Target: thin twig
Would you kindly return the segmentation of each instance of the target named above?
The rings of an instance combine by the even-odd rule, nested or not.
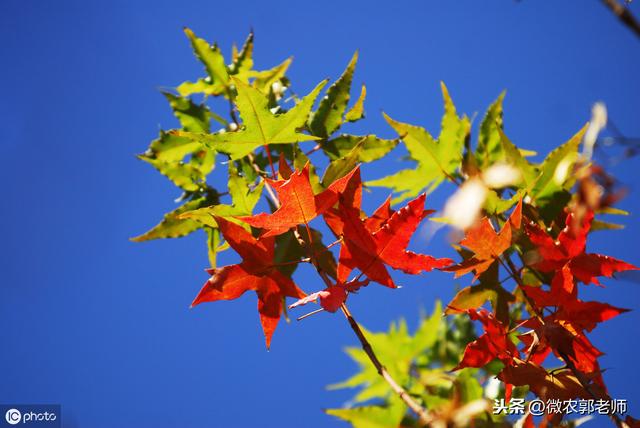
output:
[[[270,150],[268,144],[265,144],[264,147],[265,150],[268,158],[268,160],[272,174],[272,178],[275,180],[277,177],[273,163],[273,162]]]
[[[302,259],[285,262],[278,263],[271,265],[275,267],[286,266],[302,263],[307,263],[311,261],[310,258],[302,258]]]
[[[319,143],[311,149],[305,153],[304,153],[307,157],[317,151],[322,148],[322,145]]]
[[[235,125],[239,126],[239,121],[237,116],[235,112],[235,107],[233,102],[232,95],[230,91],[227,91],[228,101],[229,99],[230,112],[230,116],[232,120],[232,121]]]
[[[342,304],[341,309],[346,318],[359,340],[364,351],[375,367],[378,373],[382,376],[392,389],[419,418],[419,422],[423,425],[427,425],[431,422],[431,418],[427,412],[427,410],[414,400],[404,388],[398,384],[388,372],[384,366],[379,360],[359,325],[353,317],[345,304]]]
[[[324,311],[324,308],[320,308],[318,309],[301,316],[297,318],[297,321],[300,321],[306,318],[321,312]]]
[[[636,36],[640,37],[640,23],[634,16],[628,8],[621,4],[616,0],[602,0],[603,4],[610,9],[613,14],[617,16],[620,21],[636,34]]]

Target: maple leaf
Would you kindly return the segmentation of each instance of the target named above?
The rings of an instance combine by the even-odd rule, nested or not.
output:
[[[291,309],[315,301],[319,299],[322,308],[330,312],[334,312],[338,310],[347,297],[347,292],[345,288],[337,285],[334,285],[324,290],[313,293],[297,301],[288,307]]]
[[[384,114],[385,118],[389,124],[398,134],[408,150],[411,159],[418,163],[415,168],[406,169],[387,177],[366,183],[372,186],[387,187],[401,193],[393,202],[400,202],[416,195],[426,188],[427,193],[431,192],[446,178],[450,178],[461,164],[464,142],[470,131],[470,121],[466,116],[461,118],[457,115],[455,107],[445,85],[441,83],[445,107],[445,112],[442,119],[440,135],[436,141],[425,128],[396,121]]]
[[[213,205],[184,212],[179,217],[183,219],[190,219],[215,229],[217,228],[215,217],[233,218],[233,216],[250,215],[260,198],[264,184],[262,181],[255,186],[250,180],[240,174],[235,167],[231,164],[228,169],[229,176],[228,183],[228,192],[232,200],[232,205],[218,203]]]
[[[434,309],[430,316],[423,318],[415,334],[410,334],[405,320],[401,319],[398,323],[392,322],[388,332],[371,332],[361,325],[362,331],[373,349],[375,349],[380,361],[384,361],[389,374],[400,384],[407,384],[410,380],[410,368],[429,348],[438,348],[437,343],[443,331],[444,323],[442,319],[440,302],[436,302]],[[386,381],[381,377],[364,350],[360,347],[350,347],[345,350],[354,361],[362,368],[358,373],[346,380],[337,384],[330,385],[329,389],[363,387],[354,398],[354,402],[364,402],[373,398],[386,398],[392,395],[397,396],[391,389]],[[424,363],[424,359],[419,359],[420,363]]]
[[[597,358],[603,354],[594,347],[584,334],[584,330],[591,331],[600,323],[628,311],[627,309],[618,308],[601,302],[585,302],[577,299],[577,288],[570,268],[568,264],[557,272],[552,281],[549,292],[538,287],[524,286],[523,290],[538,308],[551,307],[557,308],[551,314],[544,317],[542,321],[535,317],[527,321],[524,325],[534,330],[519,336],[528,349],[527,353],[532,360],[538,363],[542,362],[551,350],[559,357],[568,358],[575,364],[578,369],[586,373],[599,372]]]
[[[573,213],[568,213],[565,220],[566,225],[558,235],[555,240],[537,224],[527,224],[526,229],[528,237],[536,247],[540,260],[532,266],[543,272],[555,272],[567,264],[571,272],[577,279],[586,284],[593,283],[599,285],[598,276],[612,277],[615,272],[639,269],[633,265],[614,258],[597,254],[586,254],[586,239],[595,215],[590,210],[583,218],[581,224],[575,225]]]
[[[310,115],[309,120],[309,128],[314,135],[321,137],[325,139],[338,129],[344,121],[343,117],[350,98],[350,92],[353,76],[358,58],[358,52],[356,51],[342,75],[327,91],[326,95],[322,99],[317,110]]]
[[[194,82],[187,81],[179,85],[176,89],[183,97],[198,93],[215,96],[223,95],[227,98],[231,97],[232,90],[230,77],[234,77],[246,83],[253,79],[252,86],[266,93],[272,90],[272,84],[283,81],[286,72],[292,60],[291,58],[285,60],[271,69],[259,71],[253,69],[254,33],[250,32],[240,51],[234,46],[231,64],[227,65],[224,57],[219,47],[215,43],[212,47],[206,40],[199,38],[189,29],[184,29],[185,33],[190,40],[195,56],[202,62],[208,75],[206,78],[201,78]]]
[[[237,79],[232,79],[239,93],[235,101],[243,121],[243,129],[236,132],[226,132],[213,134],[184,132],[177,132],[178,135],[188,137],[203,144],[208,147],[220,152],[228,154],[233,159],[239,159],[253,152],[256,148],[272,144],[288,144],[319,139],[318,137],[298,132],[298,130],[304,127],[309,113],[318,94],[325,85],[326,81],[320,82],[312,92],[301,100],[295,107],[283,114],[273,114],[270,110],[268,97],[258,90]]]
[[[270,238],[258,240],[242,227],[226,220],[221,217],[216,217],[217,224],[226,241],[243,259],[241,263],[207,270],[212,276],[204,285],[192,303],[192,307],[204,302],[236,299],[249,290],[255,291],[258,297],[258,309],[261,323],[265,336],[267,348],[270,347],[271,339],[282,313],[284,297],[302,298],[306,295],[292,280],[279,272],[274,266],[274,238]]]
[[[472,320],[477,320],[481,322],[483,326],[484,332],[480,337],[467,345],[461,361],[453,370],[458,370],[467,367],[474,367],[478,368],[483,367],[491,361],[497,358],[507,365],[510,364],[514,357],[519,357],[519,353],[515,345],[508,336],[508,328],[498,320],[497,320],[493,314],[484,309],[468,309],[466,312]]]
[[[476,309],[483,305],[486,301],[490,301],[495,315],[497,319],[506,324],[510,321],[509,304],[515,301],[515,297],[501,285],[498,279],[499,270],[497,265],[493,265],[490,269],[479,276],[479,285],[474,285],[464,288],[457,293],[447,306],[445,311],[445,315],[463,312],[469,309]]]
[[[396,286],[386,269],[385,264],[409,274],[417,274],[423,271],[429,271],[435,268],[442,268],[449,265],[452,261],[446,258],[438,259],[427,255],[419,254],[406,250],[411,238],[421,221],[433,211],[424,211],[425,193],[409,203],[399,211],[391,213],[387,202],[377,211],[378,219],[368,222],[370,228],[374,228],[376,224],[380,224],[379,218],[389,216],[379,229],[373,232],[366,226],[367,220],[361,221],[360,216],[360,209],[353,206],[341,198],[338,211],[330,214],[334,216],[328,224],[334,231],[338,230],[344,238],[339,257],[338,274],[338,281],[345,281],[347,276],[353,269],[357,268],[370,279],[392,288]],[[336,213],[340,221],[336,226],[335,217]]]
[[[521,226],[522,214],[522,200],[520,200],[508,220],[500,231],[496,232],[489,218],[484,217],[478,225],[468,230],[464,238],[459,244],[474,252],[473,257],[467,259],[457,265],[442,269],[446,271],[455,272],[455,278],[470,272],[474,270],[475,274],[474,281],[485,271],[510,247],[513,241],[513,230],[518,230]]]
[[[582,332],[570,331],[570,325],[566,325],[549,317],[545,317],[543,324],[538,318],[533,318],[527,321],[523,326],[533,328],[532,332],[518,336],[527,348],[530,359],[539,362],[544,361],[544,357],[551,351],[559,358],[571,361],[580,372],[587,373],[599,373],[600,369],[597,360],[602,354],[589,340]]]
[[[396,211],[391,208],[391,196],[389,196],[374,212],[372,215],[364,220],[364,225],[366,229],[373,233],[378,230],[387,223],[387,222]]]
[[[498,374],[498,378],[506,383],[517,386],[529,386],[530,390],[543,399],[555,399],[566,400],[580,398],[589,399],[594,398],[589,392],[585,390],[580,381],[568,370],[563,370],[552,374],[547,372],[544,368],[532,361],[523,361],[517,358],[512,364],[508,365]],[[599,396],[604,397],[604,391],[596,385],[591,385],[589,390],[594,392]]]
[[[360,188],[360,173],[358,167],[354,168],[350,173],[335,181],[322,192],[315,196],[309,178],[309,163],[303,169],[292,173],[287,180],[267,180],[277,193],[281,205],[273,214],[263,213],[252,216],[239,217],[239,219],[251,225],[265,230],[261,237],[267,237],[281,234],[300,224],[308,225],[309,222],[336,204],[340,194],[346,192],[350,189],[354,192],[354,187]]]
[[[577,298],[577,288],[570,268],[568,264],[555,274],[549,291],[543,290],[539,287],[526,286],[522,287],[526,293],[538,307],[554,307],[558,308],[548,319],[559,321],[571,325],[573,331],[591,331],[598,324],[630,310],[615,307],[605,303],[591,301],[585,302]]]
[[[329,312],[336,312],[346,300],[349,292],[355,292],[360,288],[368,285],[369,281],[368,279],[362,280],[355,279],[344,284],[340,283],[330,286],[325,289],[308,295],[289,306],[290,309],[310,303],[319,300],[322,308]]]
[[[389,196],[374,212],[371,216],[364,219],[363,222],[365,228],[371,233],[378,231],[389,219],[396,211],[391,208],[391,196]],[[333,208],[324,213],[324,220],[332,231],[337,236],[342,236],[345,223],[342,220],[339,214],[339,210]],[[351,206],[360,210],[361,202],[361,192],[356,192],[351,199],[345,197],[344,200]]]

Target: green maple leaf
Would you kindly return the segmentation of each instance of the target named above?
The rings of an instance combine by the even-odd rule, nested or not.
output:
[[[338,179],[344,176],[356,166],[358,162],[360,154],[363,148],[366,137],[358,143],[346,154],[344,156],[331,161],[322,177],[322,186],[326,187]]]
[[[309,122],[309,128],[312,134],[326,139],[330,135],[338,129],[342,125],[347,105],[349,101],[352,81],[358,57],[358,51],[353,56],[346,69],[337,81],[329,87],[326,94],[322,99],[316,111],[310,115]]]
[[[235,222],[234,216],[245,215],[251,215],[255,206],[259,200],[262,193],[264,181],[254,187],[251,179],[240,174],[234,166],[230,163],[229,170],[228,190],[232,200],[232,204],[201,204],[187,209],[183,209],[177,214],[177,219],[195,230],[201,228],[205,229],[208,238],[207,243],[209,260],[212,267],[216,266],[217,253],[230,247],[227,243],[220,245],[221,238],[218,226],[215,220],[214,216],[224,217]],[[240,225],[248,229],[245,223],[239,222]]]
[[[182,96],[187,96],[195,93],[202,92],[211,95],[219,95],[229,91],[229,74],[224,57],[220,49],[217,45],[211,45],[205,40],[196,36],[190,28],[185,28],[184,31],[191,43],[195,55],[203,64],[208,75],[208,78],[200,79],[196,83],[186,82],[180,85],[177,89]]]
[[[515,300],[514,296],[501,285],[498,278],[499,271],[498,264],[494,264],[486,271],[481,274],[479,278],[479,284],[464,288],[458,292],[447,306],[445,313],[447,315],[453,314],[470,309],[476,309],[482,306],[485,302],[490,301],[494,312],[499,320],[507,324],[509,323],[509,304]],[[471,254],[462,251],[463,254],[470,258]]]
[[[150,164],[173,182],[177,186],[188,192],[197,192],[206,186],[206,177],[214,167],[215,152],[207,149],[203,150],[202,145],[195,143],[189,139],[177,136],[170,132],[161,131],[158,139],[152,141],[148,150],[144,153],[139,155],[138,158]],[[210,119],[214,116],[205,104],[196,104],[191,100],[167,92],[163,92],[177,118],[182,126],[181,130],[195,132],[208,132],[210,128]]]
[[[213,190],[206,196],[196,197],[170,212],[164,215],[163,219],[155,226],[148,231],[138,236],[129,239],[134,242],[141,242],[156,239],[183,237],[201,228],[203,224],[188,218],[183,218],[181,214],[206,206],[217,203],[218,199],[217,193]]]
[[[349,155],[355,147],[362,142],[355,158],[358,162],[369,162],[381,158],[398,144],[399,140],[385,140],[372,135],[361,136],[345,134],[330,139],[331,135],[335,133],[344,124],[348,122],[354,122],[364,117],[364,102],[366,95],[366,88],[363,84],[360,96],[348,112],[347,108],[351,95],[351,88],[358,57],[358,52],[356,52],[340,77],[329,88],[319,104],[318,109],[309,116],[308,127],[311,133],[322,138],[322,149],[332,162]]]
[[[345,115],[345,120],[349,122],[354,122],[363,118],[365,114],[364,113],[364,101],[366,97],[366,87],[363,83],[361,90],[361,93],[357,101],[352,107]]]
[[[413,361],[436,342],[441,321],[441,304],[437,302],[432,315],[424,319],[414,335],[410,335],[405,320],[400,320],[399,324],[392,323],[388,332],[372,333],[362,328],[367,338],[380,360],[385,366],[393,378],[401,384],[408,382],[409,378],[409,369]],[[351,358],[357,362],[360,367],[361,371],[346,381],[328,386],[331,389],[363,387],[353,400],[359,403],[374,398],[387,398],[392,392],[388,384],[378,373],[365,352],[359,348],[347,348],[347,352]]]
[[[199,79],[195,82],[186,81],[176,88],[180,95],[187,96],[197,93],[202,93],[213,96],[223,95],[227,98],[233,98],[232,81],[230,77],[234,77],[246,83],[253,79],[252,86],[264,92],[269,92],[273,83],[285,79],[285,74],[292,60],[289,58],[271,69],[261,71],[253,70],[253,59],[254,37],[253,31],[249,34],[239,53],[234,46],[231,64],[226,66],[224,56],[217,45],[211,45],[205,40],[197,37],[188,27],[185,32],[191,43],[195,55],[203,64],[207,73],[207,77]]]
[[[325,409],[326,413],[337,417],[352,424],[353,428],[379,428],[398,427],[406,413],[407,408],[403,401],[397,397],[392,397],[389,401],[389,405],[371,406],[362,406],[353,408],[337,409]]]
[[[236,132],[227,132],[214,134],[179,132],[178,135],[190,138],[203,144],[216,151],[228,154],[233,159],[239,159],[251,153],[257,148],[267,145],[278,144],[289,144],[319,139],[316,137],[297,131],[305,125],[308,115],[317,96],[326,83],[326,81],[321,82],[310,94],[305,97],[293,108],[285,113],[279,114],[273,114],[269,108],[269,97],[258,90],[234,78],[238,94],[235,101],[243,121],[243,129]]]
[[[219,228],[213,216],[224,217],[241,225],[248,228],[245,223],[235,220],[233,216],[251,215],[255,206],[260,198],[264,184],[264,182],[260,182],[257,186],[252,186],[253,183],[247,177],[240,175],[234,166],[230,163],[229,170],[228,190],[232,200],[232,204],[218,204],[205,207],[200,207],[181,213],[180,218],[192,220],[198,222],[203,226],[207,226],[215,229]]]
[[[398,134],[408,150],[411,159],[417,163],[415,168],[402,170],[395,174],[381,179],[370,181],[366,185],[390,188],[401,194],[392,201],[396,203],[416,195],[426,188],[427,193],[433,191],[441,182],[447,178],[451,179],[461,163],[464,144],[470,132],[470,121],[466,116],[458,117],[455,107],[443,82],[441,83],[445,107],[445,111],[441,124],[441,130],[438,140],[434,139],[428,131],[421,127],[395,121],[385,114],[385,118]]]
[[[488,109],[481,123],[478,136],[478,142],[475,154],[477,164],[480,169],[484,169],[497,162],[502,160],[503,153],[500,134],[498,130],[503,128],[503,101],[506,93],[503,91],[492,105]]]
[[[358,162],[371,162],[381,158],[398,145],[399,139],[390,140],[379,138],[372,134],[361,136],[346,134],[342,134],[322,144],[322,149],[331,161],[344,157],[355,147],[362,142],[362,147],[358,154]]]
[[[575,134],[568,141],[551,152],[547,156],[539,166],[540,176],[535,185],[532,191],[532,196],[539,200],[548,199],[555,193],[564,190],[568,190],[575,183],[574,176],[570,172],[573,165],[578,159],[578,148],[589,125],[585,125]],[[558,174],[558,168],[566,170],[564,174]]]

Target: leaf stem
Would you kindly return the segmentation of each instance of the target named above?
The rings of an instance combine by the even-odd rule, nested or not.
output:
[[[274,166],[268,143],[263,146],[265,150],[267,155],[268,160],[272,174],[272,178],[275,180],[277,177]]]
[[[321,312],[324,311],[324,308],[320,308],[318,309],[301,316],[296,319],[298,321],[300,321],[306,318]]]
[[[311,149],[305,153],[304,153],[307,157],[317,151],[322,148],[322,147],[321,143],[318,143]]]
[[[432,420],[426,409],[414,400],[404,388],[397,383],[377,357],[370,344],[359,325],[354,318],[345,304],[343,302],[341,309],[352,329],[358,338],[364,351],[376,369],[379,375],[388,383],[391,388],[418,417],[419,423],[423,426],[428,425]]]
[[[230,91],[227,91],[228,101],[229,99],[230,111],[230,116],[232,120],[235,125],[239,126],[239,121],[237,116],[235,112],[235,107],[233,102],[232,95]]]

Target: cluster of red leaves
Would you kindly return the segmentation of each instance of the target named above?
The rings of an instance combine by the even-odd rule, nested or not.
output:
[[[522,201],[520,201],[503,227],[500,232],[496,232],[489,218],[485,217],[480,221],[478,225],[468,230],[464,239],[459,243],[473,252],[473,256],[456,265],[450,267],[444,270],[455,272],[456,278],[474,270],[475,274],[474,280],[493,265],[504,252],[510,248],[517,238],[516,232],[521,228],[522,218]]]
[[[583,301],[578,298],[578,282],[599,284],[599,277],[611,277],[614,273],[637,268],[629,264],[610,257],[586,252],[586,241],[594,218],[592,210],[567,211],[559,221],[548,228],[523,214],[523,201],[519,202],[499,230],[493,225],[501,220],[486,217],[468,231],[460,243],[466,256],[458,265],[445,258],[439,259],[407,250],[410,240],[423,219],[433,212],[424,208],[426,195],[422,194],[397,211],[393,210],[388,199],[368,217],[361,209],[362,184],[358,167],[315,195],[310,179],[308,163],[301,171],[293,171],[281,159],[279,180],[267,180],[267,185],[277,192],[276,211],[233,219],[215,218],[221,232],[227,242],[243,259],[240,263],[210,270],[211,277],[205,284],[193,303],[236,299],[250,289],[258,295],[258,311],[268,347],[283,310],[286,296],[298,299],[290,308],[318,300],[323,309],[334,312],[342,306],[350,294],[373,281],[391,288],[397,287],[388,271],[388,267],[413,275],[436,269],[454,272],[456,277],[474,271],[474,279],[482,279],[495,264],[503,265],[518,284],[514,294],[527,308],[528,318],[514,321],[482,308],[468,308],[464,310],[472,320],[481,322],[484,332],[478,339],[468,344],[457,368],[484,366],[497,358],[504,366],[497,376],[506,384],[508,400],[514,386],[527,385],[532,392],[544,399],[605,398],[607,394],[598,361],[602,354],[585,336],[599,324],[626,311],[604,303]],[[309,258],[289,262],[312,261],[321,275],[327,287],[308,296],[286,275],[281,272],[275,255],[276,237],[292,230],[307,248]],[[323,272],[317,256],[318,246],[313,241],[310,222],[321,216],[341,244],[337,264],[332,272]],[[566,368],[551,374],[542,365],[551,353],[566,363]],[[515,248],[527,253],[525,266],[517,272],[513,263],[505,263]],[[523,278],[540,277],[536,284],[525,284]],[[253,232],[234,222],[242,222],[254,228]],[[515,342],[516,336],[524,346],[519,350]],[[527,205],[527,213],[535,213],[535,208]],[[328,247],[320,246],[321,251],[328,251]],[[522,275],[525,269],[531,276]],[[359,273],[350,279],[355,270]]]
[[[194,301],[193,306],[203,302],[236,299],[246,291],[255,290],[258,296],[258,311],[268,347],[282,312],[284,297],[292,297],[300,299],[290,307],[302,305],[318,299],[325,310],[333,312],[339,309],[350,294],[373,281],[392,288],[396,286],[387,270],[387,266],[413,275],[450,265],[453,261],[416,253],[406,250],[411,238],[422,220],[433,211],[424,210],[425,194],[420,196],[398,211],[391,210],[389,198],[369,218],[361,212],[362,184],[358,167],[334,182],[319,194],[314,194],[310,180],[308,163],[301,171],[291,171],[286,163],[280,161],[281,180],[267,180],[267,184],[277,193],[279,207],[274,212],[236,218],[261,231],[257,239],[243,227],[221,218],[215,218],[227,243],[243,258],[241,263],[210,270],[211,278],[207,281]],[[274,253],[275,237],[303,225],[307,232],[306,238],[311,262],[317,262],[309,222],[322,215],[328,226],[341,242],[335,282],[324,276],[326,288],[308,296],[288,277],[278,271]],[[360,273],[349,281],[349,276],[356,268]]]
[[[515,293],[526,306],[530,317],[507,325],[486,309],[467,309],[468,317],[482,323],[484,333],[476,340],[468,344],[461,361],[456,369],[467,367],[482,367],[497,358],[504,366],[498,377],[506,384],[508,400],[514,386],[527,385],[531,391],[543,399],[606,398],[607,394],[597,359],[603,354],[585,336],[600,323],[627,311],[602,302],[586,302],[578,299],[578,282],[599,284],[598,277],[611,277],[615,273],[637,268],[632,265],[607,256],[585,253],[586,241],[593,219],[593,211],[586,211],[577,227],[574,212],[564,213],[562,230],[555,236],[551,235],[554,227],[546,228],[523,216],[520,201],[500,232],[495,232],[489,219],[485,218],[467,233],[461,244],[473,252],[472,256],[447,269],[459,275],[472,271],[476,272],[476,278],[495,263],[504,263],[503,259],[515,245],[522,249],[528,249],[531,261],[525,267],[532,276],[523,276],[521,272],[509,272],[516,276],[517,288]],[[541,366],[551,352],[567,367],[552,374]],[[542,278],[541,283],[526,285],[522,279],[535,276]],[[515,336],[525,345],[520,351],[514,342]]]

